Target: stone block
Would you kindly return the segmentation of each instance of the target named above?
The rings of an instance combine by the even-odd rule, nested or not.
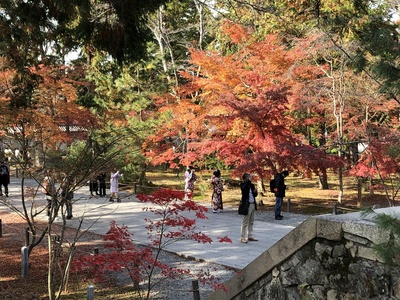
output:
[[[271,271],[275,264],[270,255],[269,251],[266,251],[258,257],[242,270],[246,271],[246,275],[243,280],[244,284],[251,284],[256,280],[261,277],[268,272]]]
[[[335,245],[333,249],[332,256],[333,258],[337,258],[345,255],[346,252],[345,247],[343,244],[337,244],[339,245]]]
[[[328,245],[327,245],[317,242],[315,245],[315,255],[320,259],[318,260],[322,260],[325,255],[331,256],[332,251],[332,247]]]
[[[336,290],[332,289],[330,290],[328,290],[327,295],[327,300],[335,300],[339,299],[338,294],[338,292]]]
[[[396,299],[400,299],[400,278],[397,278],[393,283],[392,289],[393,291],[393,295]]]
[[[383,262],[383,260],[379,257],[374,249],[367,247],[362,246],[358,246],[357,256],[363,258],[370,260],[375,261]]]
[[[376,226],[376,224],[368,222],[363,222],[361,220],[357,221],[345,222],[341,225],[344,232],[357,236],[362,237],[367,239],[375,244],[386,242],[389,240],[389,232],[381,229]]]
[[[338,241],[342,239],[342,233],[341,222],[336,220],[332,220],[323,218],[318,218],[316,223],[317,227],[317,237],[324,238],[330,240]]]
[[[269,249],[270,255],[273,260],[275,265],[279,264],[316,237],[316,225],[317,219],[312,217],[308,219],[291,231]]]
[[[356,257],[357,251],[357,247],[355,245],[353,241],[348,241],[345,246],[346,248],[350,253],[353,258]]]
[[[362,237],[347,233],[344,233],[344,239],[348,240],[349,241],[353,242],[357,244],[366,245],[371,242],[367,239]]]

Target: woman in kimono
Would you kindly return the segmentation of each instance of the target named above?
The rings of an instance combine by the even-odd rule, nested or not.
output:
[[[191,166],[190,166],[185,173],[184,177],[185,181],[185,200],[192,199],[194,190],[194,183],[197,179],[197,177],[195,173],[195,169]]]
[[[222,211],[223,209],[222,194],[223,188],[223,184],[220,170],[213,171],[213,175],[211,179],[211,184],[213,185],[212,202],[212,207],[213,213],[218,213]]]

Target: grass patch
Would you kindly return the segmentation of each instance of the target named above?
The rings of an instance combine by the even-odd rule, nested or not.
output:
[[[98,285],[94,285],[95,287],[95,299],[114,300],[119,300],[136,299],[135,296],[139,299],[139,295],[135,295],[131,286],[122,286],[116,285],[111,288],[105,288]],[[62,299],[69,300],[87,299],[87,292],[82,290],[74,292],[68,291],[70,292],[63,293]],[[42,299],[48,299],[48,295],[47,297]]]
[[[338,203],[339,183],[336,174],[332,173],[328,175],[329,190],[323,190],[319,189],[317,178],[303,178],[290,175],[284,180],[289,187],[284,200],[284,208],[286,211],[287,199],[291,199],[291,212],[309,214],[323,214],[332,212],[334,204]],[[184,184],[183,173],[178,174],[167,170],[153,170],[146,173],[146,176],[150,184],[149,187],[142,187],[138,193],[143,192],[150,192],[156,188],[171,188],[183,190]],[[197,171],[198,180],[195,184],[194,200],[202,203],[209,207],[211,204],[212,189],[210,179],[212,175],[212,171]],[[231,178],[229,172],[223,172],[224,183],[223,202],[225,206],[232,206],[236,207],[239,203],[241,197],[240,184],[240,178]],[[343,177],[344,189],[341,206],[357,209],[357,201],[358,193],[356,180],[351,177]],[[371,194],[364,185],[362,198],[361,202],[363,207],[366,206],[378,205],[381,207],[387,207],[388,205],[386,198],[382,192],[376,191]],[[260,193],[258,200],[263,202],[265,206],[260,206],[259,209],[271,209],[275,203],[275,195],[266,190],[264,193]],[[264,188],[268,189],[266,180]],[[260,191],[260,184],[257,189]]]

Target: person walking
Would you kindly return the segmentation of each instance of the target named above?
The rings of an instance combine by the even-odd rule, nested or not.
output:
[[[111,196],[109,200],[110,202],[114,202],[114,198],[118,199],[117,200],[117,202],[121,202],[121,200],[118,193],[119,191],[119,177],[120,179],[123,175],[115,168],[114,167],[112,173],[111,171],[110,182],[110,188]]]
[[[3,196],[2,188],[4,185],[4,192],[6,197],[10,196],[9,195],[8,185],[10,184],[10,176],[9,167],[3,162],[5,161],[1,161],[0,164],[0,196]]]
[[[41,185],[42,187],[42,193],[46,195],[45,196],[47,203],[47,214],[48,220],[50,220],[52,216],[52,212],[54,212],[54,216],[56,220],[57,218],[58,209],[57,204],[57,196],[56,183],[52,176],[51,177],[51,172],[47,171],[46,170],[46,174]]]
[[[106,176],[105,172],[102,171],[97,177],[97,181],[99,182],[99,193],[100,197],[106,197]]]
[[[72,190],[73,188],[73,180],[71,176],[64,176],[64,177],[61,184],[61,191],[62,203],[65,203],[66,207],[66,217],[67,219],[71,219],[73,218],[72,211],[72,205],[74,194]]]
[[[285,184],[285,179],[289,174],[290,173],[286,170],[282,172],[275,175],[275,186],[274,191],[276,199],[275,209],[274,210],[275,216],[275,220],[281,220],[284,218],[281,214],[281,208],[283,203],[283,199],[285,196],[285,192],[288,188]]]
[[[222,193],[223,189],[223,183],[220,170],[215,170],[217,171],[214,171],[212,176],[211,179],[211,184],[213,185],[212,202],[212,207],[213,213],[220,213],[223,209]]]
[[[91,196],[98,195],[99,195],[98,188],[98,181],[96,176],[96,178],[92,177],[89,182],[89,188]]]
[[[185,182],[185,200],[189,200],[193,198],[194,188],[194,183],[197,179],[197,176],[196,176],[194,167],[191,166],[187,168],[187,169],[184,176]]]
[[[257,206],[256,199],[258,192],[255,187],[251,180],[255,176],[252,174],[244,173],[242,177],[243,181],[240,186],[241,190],[241,200],[239,208],[239,214],[243,214],[243,218],[241,228],[241,242],[246,243],[249,241],[258,241],[253,235],[253,227],[254,223],[255,211],[257,210]],[[244,211],[241,211],[241,207],[245,207]]]

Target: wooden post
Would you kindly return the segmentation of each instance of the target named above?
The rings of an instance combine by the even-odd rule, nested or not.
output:
[[[87,291],[87,300],[94,300],[94,286],[90,285],[92,286],[88,286]]]
[[[28,278],[28,252],[29,248],[27,246],[23,246],[21,249],[22,265],[22,277],[24,278]]]
[[[134,182],[134,194],[137,194],[137,182]]]
[[[337,203],[333,204],[333,214],[336,215],[337,215]]]
[[[287,213],[290,213],[291,207],[291,199],[289,199],[291,198],[287,199]]]
[[[192,284],[193,298],[195,300],[200,300],[200,296],[198,280],[192,280]]]

